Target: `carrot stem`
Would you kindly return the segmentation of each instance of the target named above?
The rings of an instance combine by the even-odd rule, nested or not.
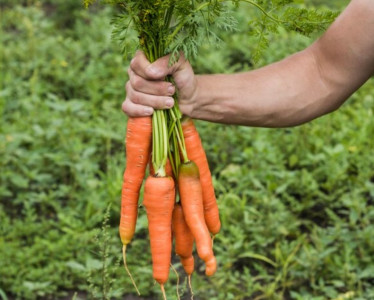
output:
[[[162,165],[165,166],[167,158],[168,150],[167,152],[168,146],[168,135],[166,119],[164,110],[163,112],[162,110],[161,114],[162,130],[162,138],[163,144],[162,161]]]
[[[173,154],[171,150],[171,147],[169,147],[168,151],[168,155],[172,170],[173,173],[175,177],[176,175],[176,168],[175,163],[173,158]]]
[[[178,176],[178,172],[179,166],[181,162],[180,157],[178,142],[176,136],[175,131],[173,131],[171,135],[170,142],[171,147],[172,145],[172,150],[170,146],[169,149],[169,160],[171,163],[174,176],[176,179]],[[173,153],[172,151],[173,149]]]
[[[126,245],[123,245],[122,251],[123,253],[123,259],[125,268],[132,282],[132,283],[136,290],[138,295],[140,296],[140,293],[135,282],[131,273],[128,268],[126,258]]]
[[[161,110],[156,110],[152,118],[153,124],[153,145],[152,162],[156,175],[162,177],[166,176],[165,167],[168,154],[168,130],[166,125],[165,112]]]
[[[183,135],[182,127],[180,121],[180,120],[176,115],[175,109],[173,106],[173,108],[169,110],[172,118],[176,123],[176,128],[175,132],[179,146],[179,148],[182,154],[184,163],[189,161],[188,158],[185,143]]]

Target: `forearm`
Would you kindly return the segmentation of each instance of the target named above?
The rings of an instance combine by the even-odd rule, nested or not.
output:
[[[282,61],[254,71],[244,73],[228,75],[203,75],[198,77],[198,86],[196,96],[197,109],[192,111],[192,117],[216,122],[266,127],[282,127],[291,126],[306,122],[337,107],[338,103],[329,102],[330,92],[319,78],[318,70],[313,57],[309,51],[302,51]]]

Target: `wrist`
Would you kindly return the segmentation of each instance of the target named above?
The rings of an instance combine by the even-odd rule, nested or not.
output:
[[[196,112],[197,114],[199,110],[198,106],[201,104],[199,93],[200,88],[199,85],[199,80],[197,75],[194,75],[190,83],[188,88],[182,88],[180,93],[179,96],[179,105],[180,109],[183,114],[184,115],[190,118],[196,119]]]
[[[231,94],[226,86],[225,75],[221,74],[207,74],[205,75],[201,75],[195,76],[196,86],[191,103],[191,112],[192,118],[214,122],[224,123],[225,114],[227,106],[226,100],[230,98]]]
[[[194,119],[196,118],[199,111],[199,107],[201,104],[202,99],[201,98],[201,88],[202,88],[200,84],[202,75],[195,75],[194,77],[193,84],[194,88],[192,92],[191,96],[189,100],[189,117]]]

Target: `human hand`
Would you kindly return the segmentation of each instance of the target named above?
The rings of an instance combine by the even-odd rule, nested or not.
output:
[[[168,67],[170,56],[164,56],[151,64],[142,51],[138,51],[131,62],[128,70],[129,80],[126,84],[126,98],[122,105],[122,109],[128,116],[133,117],[149,116],[153,114],[154,109],[164,109],[171,108],[174,104],[173,96],[178,89],[178,102],[181,112],[187,116],[191,116],[195,101],[195,96],[197,88],[197,82],[192,68],[189,62],[182,55],[177,63]],[[167,75],[172,75],[176,86],[169,82],[164,81]]]

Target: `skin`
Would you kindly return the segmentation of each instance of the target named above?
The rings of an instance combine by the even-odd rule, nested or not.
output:
[[[337,109],[374,74],[374,0],[353,0],[323,35],[309,47],[280,61],[253,71],[234,74],[195,75],[191,66],[183,57],[173,67],[168,67],[168,55],[150,64],[142,52],[137,52],[130,65],[129,72],[129,80],[126,85],[127,97],[122,106],[124,112],[133,117],[151,115],[155,109],[170,108],[173,104],[173,95],[178,88],[180,108],[183,113],[192,118],[222,123],[264,127],[285,127],[294,126],[307,122]],[[176,87],[164,81],[165,75],[172,74]]]

